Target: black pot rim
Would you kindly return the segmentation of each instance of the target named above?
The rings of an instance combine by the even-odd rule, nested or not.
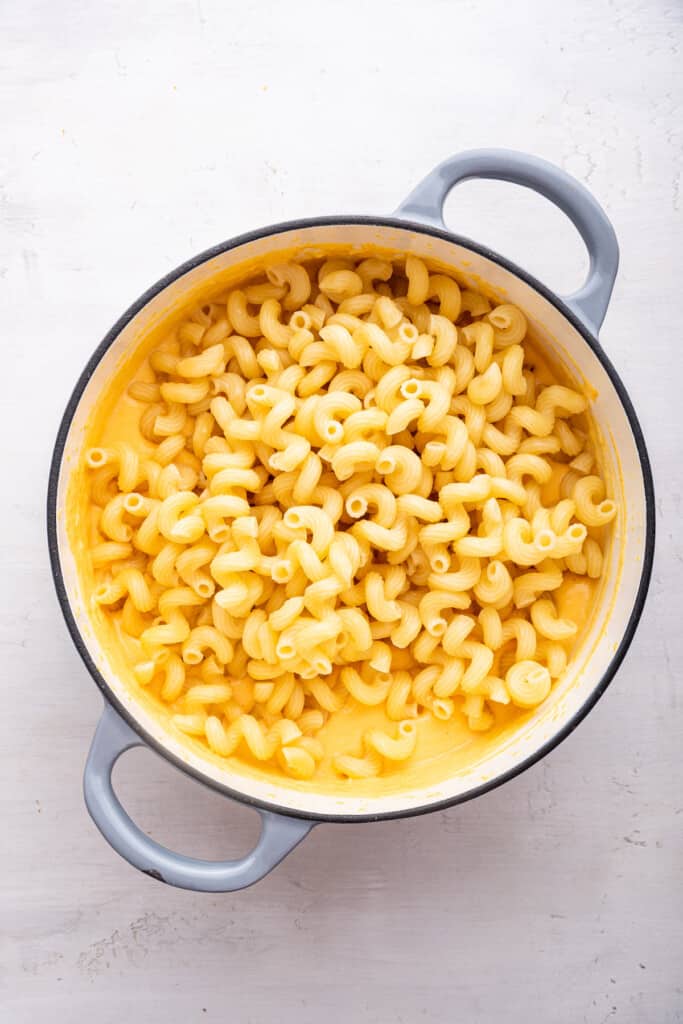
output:
[[[47,496],[47,533],[52,574],[60,606],[73,641],[86,667],[106,700],[151,749],[191,777],[224,795],[260,810],[316,822],[357,823],[412,817],[440,810],[466,802],[493,790],[533,766],[570,735],[602,696],[622,662],[631,643],[644,607],[652,570],[655,542],[655,501],[652,471],[642,431],[628,393],[611,362],[595,337],[555,293],[510,260],[467,238],[426,224],[393,217],[356,216],[338,215],[282,222],[239,235],[202,252],[182,264],[160,279],[138,298],[117,321],[94,351],[75,386],[62,417],[51,462]],[[76,622],[67,594],[59,556],[57,529],[57,491],[63,453],[71,423],[82,394],[97,365],[123,329],[148,302],[175,280],[214,257],[255,240],[305,228],[359,225],[396,228],[438,238],[465,248],[496,263],[525,282],[555,307],[580,334],[608,374],[627,416],[638,453],[644,485],[646,512],[645,548],[638,590],[622,639],[606,670],[586,701],[563,727],[532,754],[495,778],[456,796],[419,806],[372,814],[327,814],[306,811],[255,798],[212,779],[179,758],[148,733],[111,690],[95,664]]]

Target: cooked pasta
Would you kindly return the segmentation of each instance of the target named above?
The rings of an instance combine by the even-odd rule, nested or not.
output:
[[[617,513],[590,440],[586,397],[554,375],[529,342],[527,318],[514,304],[498,305],[412,254],[405,257],[275,262],[220,296],[212,295],[172,328],[126,389],[140,421],[136,440],[95,437],[83,456],[90,482],[92,599],[98,614],[118,623],[134,682],[167,709],[173,727],[220,758],[250,758],[305,784],[327,763],[348,783],[394,771],[420,754],[423,718],[445,723],[457,718],[473,733],[487,732],[502,714],[517,715],[542,703],[565,672],[583,622],[562,599],[566,582],[575,579],[585,588],[602,575],[608,526]],[[376,716],[344,750],[327,742],[327,725],[358,708]]]

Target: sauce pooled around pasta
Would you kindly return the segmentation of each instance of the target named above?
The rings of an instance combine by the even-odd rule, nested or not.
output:
[[[169,711],[174,728],[206,744],[219,758],[247,757],[301,780],[314,779],[324,763],[340,777],[367,779],[422,755],[421,730],[459,718],[475,734],[543,702],[565,670],[591,599],[590,582],[602,576],[604,529],[615,516],[588,437],[585,396],[558,381],[528,343],[526,316],[512,304],[497,305],[411,255],[401,258],[336,259],[275,264],[222,295],[209,296],[151,353],[127,390],[137,412],[135,433],[118,432],[115,412],[104,442],[87,449],[94,604],[114,625],[135,683]],[[339,731],[335,723],[357,721],[358,730]]]

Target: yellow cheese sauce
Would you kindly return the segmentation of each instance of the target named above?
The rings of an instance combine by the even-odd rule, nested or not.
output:
[[[341,778],[331,762],[338,751],[362,755],[362,734],[375,726],[393,734],[397,723],[390,721],[383,706],[369,708],[349,698],[343,709],[330,715],[318,736],[326,751],[313,779],[302,782],[285,776],[274,765],[256,760],[243,743],[237,755],[219,758],[202,742],[181,733],[170,723],[171,712],[158,695],[160,680],[141,688],[132,675],[132,666],[144,657],[141,642],[122,631],[120,611],[110,611],[90,601],[87,611],[112,670],[125,682],[137,700],[164,722],[177,741],[230,772],[271,780],[292,789],[344,795],[373,796],[432,785],[483,762],[494,751],[509,743],[534,713],[509,705],[494,705],[495,725],[485,733],[472,732],[459,711],[448,721],[437,720],[425,711],[418,716],[417,750],[409,762],[386,762],[380,777],[365,779]],[[140,435],[138,423],[143,404],[130,398],[125,389],[132,379],[153,380],[153,376],[146,355],[159,344],[181,317],[184,309],[197,303],[198,295],[208,298],[226,289],[226,283],[247,277],[255,268],[242,266],[208,285],[205,281],[184,303],[158,317],[139,340],[134,351],[124,359],[98,400],[86,430],[83,448],[96,444],[105,448],[117,442],[127,441],[143,452],[153,453],[154,447]],[[76,557],[84,595],[93,593],[95,577],[88,555],[88,547],[102,539],[96,526],[100,510],[90,507],[88,477],[81,461],[73,470],[68,493],[67,514],[69,538]],[[559,615],[573,620],[580,629],[573,648],[578,649],[586,632],[601,581],[566,573],[561,587],[552,593]],[[523,344],[533,351],[535,363],[545,377],[573,386],[565,370],[540,352],[527,338]],[[561,480],[568,467],[564,463],[553,463],[553,476],[542,488],[542,502],[547,505],[558,501]],[[591,535],[600,538],[601,530],[591,530]]]

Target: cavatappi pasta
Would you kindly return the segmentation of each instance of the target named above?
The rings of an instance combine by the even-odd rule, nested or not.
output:
[[[127,392],[139,408],[139,438],[88,448],[85,453],[94,526],[90,554],[96,582],[92,600],[126,637],[135,681],[169,709],[175,728],[205,743],[217,757],[248,755],[300,780],[312,779],[325,754],[324,729],[330,718],[358,706],[383,709],[385,727],[361,730],[350,747],[331,752],[339,776],[366,779],[420,754],[420,722],[461,716],[473,732],[487,731],[505,706],[529,710],[544,701],[567,666],[579,627],[555,602],[568,577],[599,578],[606,528],[616,514],[589,442],[584,395],[560,382],[529,346],[524,312],[506,303],[497,306],[411,254],[404,259],[331,259],[271,266],[225,294],[208,298],[153,351]]]

